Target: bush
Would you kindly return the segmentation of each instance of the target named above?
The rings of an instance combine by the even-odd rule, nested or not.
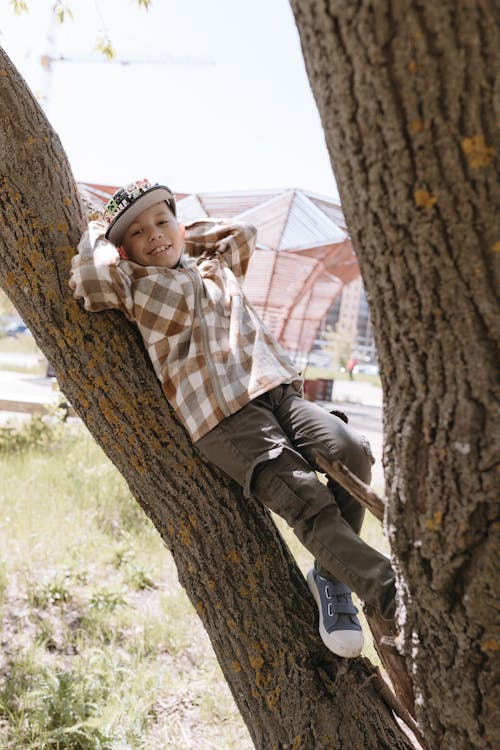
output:
[[[9,674],[4,678],[0,694],[0,738],[3,742],[2,747],[9,750],[18,750],[22,747],[45,750],[111,750],[112,742],[97,718],[100,703],[107,698],[107,685],[101,681],[89,678],[87,671],[68,671],[37,666],[28,655],[25,661],[21,659],[13,664]]]
[[[65,426],[67,415],[67,404],[60,404],[46,415],[34,415],[15,424],[8,423],[0,426],[0,454],[25,451],[32,448],[42,450],[51,451],[59,447],[63,441],[67,444],[71,439],[71,434]]]

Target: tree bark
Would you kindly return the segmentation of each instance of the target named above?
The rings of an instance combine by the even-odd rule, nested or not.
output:
[[[500,249],[498,158],[500,151],[500,6],[492,0],[377,0],[291,0],[312,88],[318,104],[345,214],[367,291],[381,365],[384,399],[384,455],[387,501],[386,524],[399,575],[401,642],[413,679],[419,720],[431,747],[462,749],[500,747],[499,690],[498,572],[499,386],[498,370],[499,332],[498,290]]]
[[[0,282],[36,338],[37,343],[54,366],[62,390],[97,440],[128,482],[131,491],[158,530],[176,560],[179,577],[206,628],[226,678],[257,749],[288,748],[315,750],[323,748],[410,749],[410,745],[371,679],[375,669],[364,659],[342,661],[326,651],[317,635],[315,606],[301,575],[268,514],[257,502],[245,500],[238,488],[200,458],[165,401],[137,331],[117,313],[87,314],[74,300],[67,285],[70,260],[85,220],[73,178],[60,143],[26,86],[4,53],[0,53],[0,151],[2,158],[0,181]]]

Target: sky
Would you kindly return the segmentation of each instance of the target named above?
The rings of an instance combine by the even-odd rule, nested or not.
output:
[[[52,11],[54,0],[28,0],[31,12],[16,16],[9,0],[0,0],[0,43],[40,100],[68,155],[75,177],[79,181],[119,185],[144,177],[169,185],[175,192],[224,191],[277,188],[300,188],[338,199],[338,193],[324,139],[322,127],[303,62],[297,30],[288,0],[155,0],[148,12],[138,7],[136,0],[68,0],[75,17],[59,25]],[[108,33],[119,57],[135,61],[127,65],[108,63],[95,51],[96,39]],[[39,62],[43,55],[72,57],[76,62],[54,62],[48,75]],[[192,64],[179,64],[188,57]]]

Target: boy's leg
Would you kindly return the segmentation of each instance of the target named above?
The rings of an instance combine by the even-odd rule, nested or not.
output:
[[[287,521],[298,537],[314,556],[323,570],[328,571],[330,576],[340,579],[368,602],[377,606],[385,616],[390,617],[394,609],[394,575],[386,558],[361,540],[341,515],[332,493],[318,479],[310,464],[292,444],[274,414],[278,404],[292,390],[283,385],[246,405],[243,409],[227,418],[197,442],[197,446],[206,457],[243,486],[246,494],[253,494]],[[293,408],[289,419],[294,423],[301,421]]]
[[[320,454],[329,460],[339,460],[367,485],[371,483],[371,468],[374,462],[373,454],[366,438],[355,431],[340,418],[315,404],[299,397],[294,389],[283,385],[281,394],[275,393],[275,415],[293,445],[316,470],[321,471],[315,462],[315,455]],[[334,495],[336,503],[343,517],[358,535],[360,533],[365,513],[364,507],[338,483],[328,479],[327,486]],[[330,572],[317,563],[317,568],[321,575],[328,578]]]
[[[395,610],[395,577],[388,559],[363,541],[342,516],[331,492],[318,479],[314,470],[297,451],[285,449],[278,457],[259,466],[255,473],[252,487],[254,495],[285,519],[293,529],[297,537],[314,556],[317,570],[322,577],[332,580],[337,579],[344,583],[365,601],[377,607],[386,618],[392,618]],[[317,506],[325,499],[323,507]]]

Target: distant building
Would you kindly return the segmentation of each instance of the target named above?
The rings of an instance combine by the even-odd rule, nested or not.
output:
[[[328,311],[316,343],[316,349],[321,349],[325,331],[329,329],[337,331],[343,339],[352,341],[353,348],[352,353],[357,359],[367,361],[375,361],[377,357],[377,352],[373,334],[373,329],[364,287],[361,276],[359,276],[344,286],[342,292]]]

